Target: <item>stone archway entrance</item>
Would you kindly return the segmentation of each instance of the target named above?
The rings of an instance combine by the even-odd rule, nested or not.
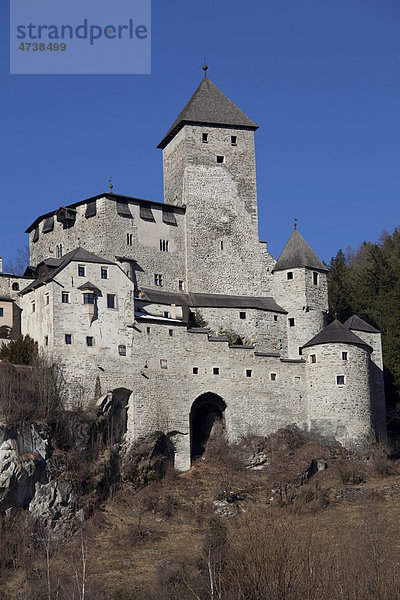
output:
[[[190,414],[190,435],[191,457],[191,462],[202,456],[204,452],[213,427],[217,420],[223,419],[223,414],[226,408],[226,404],[221,397],[212,393],[208,392],[198,397],[193,403]]]

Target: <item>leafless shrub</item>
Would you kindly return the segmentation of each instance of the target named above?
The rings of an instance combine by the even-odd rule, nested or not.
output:
[[[349,458],[350,459],[341,459],[337,460],[334,469],[341,483],[345,485],[350,484],[358,484],[365,483],[366,479],[365,472],[361,469],[359,464]]]

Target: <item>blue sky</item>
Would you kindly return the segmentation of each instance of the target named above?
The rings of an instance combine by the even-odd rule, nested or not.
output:
[[[152,75],[9,75],[9,15],[6,1],[0,7],[1,46],[0,61],[1,169],[0,255],[9,260],[25,242],[24,230],[39,214],[106,191],[108,178],[112,176],[116,193],[162,201],[162,155],[156,146],[202,78],[203,55],[206,51],[210,79],[261,127],[256,133],[260,239],[268,241],[271,253],[277,257],[290,234],[296,216],[300,231],[321,258],[328,261],[340,247],[357,246],[364,240],[376,240],[384,228],[391,232],[399,223],[400,177],[400,2],[394,0],[251,0],[245,3],[233,0],[190,2],[186,0],[152,0]]]

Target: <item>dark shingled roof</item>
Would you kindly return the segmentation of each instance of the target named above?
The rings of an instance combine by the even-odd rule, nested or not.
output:
[[[327,272],[327,268],[318,257],[301,235],[297,229],[294,229],[275,265],[272,271],[276,271],[299,267],[306,267],[317,270]]]
[[[140,299],[149,302],[163,304],[176,304],[180,306],[220,308],[240,308],[257,309],[287,314],[288,312],[278,305],[272,297],[262,297],[240,296],[212,294],[203,294],[197,293],[183,294],[167,292],[146,288],[142,288],[143,295]]]
[[[380,333],[380,331],[356,315],[352,316],[345,321],[344,326],[350,328],[348,329],[359,331],[371,333]]]
[[[107,264],[111,265],[115,263],[104,258],[96,255],[80,247],[68,253],[60,259],[46,259],[43,263],[56,267],[42,278],[38,278],[20,292],[23,295],[49,282],[62,270],[69,264],[72,262],[83,262],[90,263]]]
[[[158,148],[164,148],[185,124],[202,124],[222,126],[229,126],[254,130],[258,129],[258,125],[250,119],[229,99],[206,77],[205,77],[158,146]]]
[[[360,346],[362,346],[372,351],[372,348],[336,319],[302,347],[307,347],[317,345],[333,343],[342,343]]]

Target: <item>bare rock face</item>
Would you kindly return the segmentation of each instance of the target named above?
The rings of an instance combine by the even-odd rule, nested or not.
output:
[[[19,508],[27,508],[31,500],[34,496],[39,486],[47,481],[46,462],[50,452],[49,444],[40,426],[30,425],[25,425],[12,428],[0,427],[0,511],[3,515],[6,511]]]
[[[74,516],[76,508],[76,497],[69,483],[61,481],[51,481],[48,483],[40,486],[29,505],[29,510],[33,517],[40,519],[50,527],[55,521],[64,521],[68,520]]]

